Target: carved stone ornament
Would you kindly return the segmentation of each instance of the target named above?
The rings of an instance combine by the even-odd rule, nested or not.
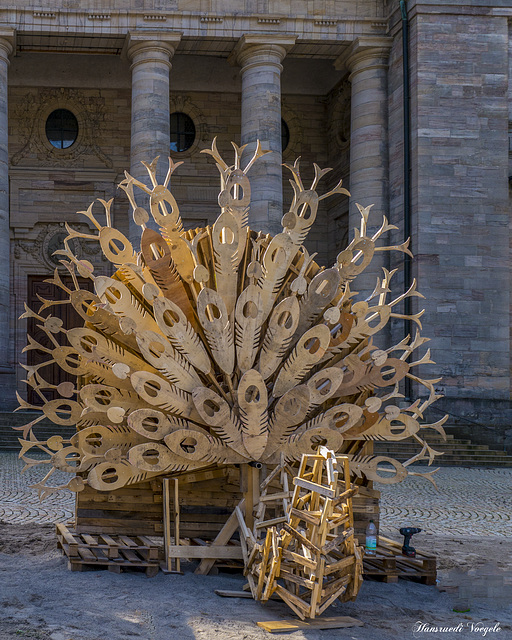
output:
[[[346,150],[350,145],[351,117],[351,84],[348,80],[344,80],[339,86],[332,97],[330,106],[329,129],[328,139],[333,143],[338,150]]]
[[[39,223],[35,227],[40,229],[34,240],[16,238],[14,245],[14,258],[20,260],[22,253],[30,255],[40,264],[51,270],[57,269],[66,270],[61,262],[62,256],[54,253],[62,249],[68,234],[64,224],[58,223],[43,224]],[[72,238],[68,243],[70,248],[79,259],[89,258],[98,264],[105,260],[98,245],[80,238]],[[89,228],[88,224],[83,223],[76,226],[85,233]]]
[[[101,137],[101,130],[104,117],[104,107],[100,96],[85,96],[83,92],[77,89],[61,88],[48,88],[32,92],[28,92],[19,106],[15,109],[14,118],[17,122],[21,137],[24,141],[22,148],[11,157],[11,164],[16,167],[22,159],[30,154],[37,154],[38,162],[44,166],[61,166],[65,164],[72,164],[85,154],[94,155],[108,168],[112,168],[113,162],[101,149],[97,142]],[[57,109],[67,109],[74,114],[78,122],[78,135],[76,140],[70,147],[63,149],[55,148],[48,140],[45,127],[48,116]]]

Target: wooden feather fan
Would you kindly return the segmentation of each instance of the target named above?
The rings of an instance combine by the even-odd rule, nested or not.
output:
[[[350,194],[339,184],[328,193],[317,194],[320,179],[329,170],[315,166],[315,177],[310,188],[303,186],[298,161],[290,167],[294,196],[289,211],[282,217],[282,232],[273,237],[248,228],[251,189],[247,172],[263,153],[259,144],[245,170],[240,167],[243,148],[235,146],[235,163],[229,166],[218,153],[214,140],[211,150],[202,151],[213,156],[221,176],[220,215],[212,226],[184,232],[177,204],[168,187],[171,175],[181,163],[170,162],[164,185],[156,183],[156,160],[146,166],[153,185],[151,189],[128,174],[121,184],[133,207],[133,219],[141,230],[140,252],[112,225],[111,201],[98,200],[104,215],[98,216],[91,205],[84,213],[96,232],[87,234],[70,229],[60,254],[74,284],[67,288],[56,269],[52,282],[66,291],[70,303],[83,319],[83,327],[66,330],[58,318],[40,313],[55,303],[47,300],[37,312],[27,308],[22,318],[34,318],[54,346],[46,349],[31,338],[25,350],[38,349],[48,353],[48,361],[28,369],[27,383],[46,402],[41,409],[19,398],[20,408],[42,410],[42,415],[26,426],[20,454],[28,465],[48,463],[51,470],[37,486],[41,497],[63,488],[78,492],[87,484],[100,491],[109,491],[154,477],[208,466],[254,462],[276,465],[282,453],[289,462],[315,452],[319,444],[349,456],[352,475],[382,482],[397,482],[406,478],[411,462],[436,455],[420,435],[421,428],[433,427],[443,434],[442,422],[420,426],[418,420],[436,397],[433,380],[423,380],[409,372],[414,365],[430,362],[428,351],[419,361],[407,362],[412,353],[427,341],[419,333],[386,350],[376,348],[372,339],[396,314],[393,308],[407,296],[418,296],[415,282],[407,292],[387,302],[393,273],[385,270],[370,298],[355,302],[349,284],[369,265],[375,251],[394,250],[409,253],[408,243],[393,247],[376,247],[378,239],[393,226],[384,218],[381,228],[371,237],[366,234],[369,209],[359,206],[362,226],[331,268],[320,268],[302,245],[315,221],[319,202],[332,194]],[[362,447],[367,440],[399,440],[412,436],[424,446],[421,453],[403,464],[390,458],[361,455]],[[92,263],[77,258],[69,248],[74,237],[98,241],[104,256],[116,267],[112,277],[96,276]],[[430,397],[400,409],[396,404],[400,380],[407,376],[428,388]],[[57,386],[60,399],[46,401],[43,391],[51,386],[44,380],[44,367],[56,363],[78,381]],[[57,425],[76,426],[76,433],[69,440],[57,435],[39,442],[33,429],[44,416]],[[51,488],[46,481],[56,469],[74,474],[67,484]],[[94,293],[80,289],[78,276],[92,280]],[[391,463],[393,475],[380,476],[378,464]],[[31,460],[26,453],[35,447],[49,456]],[[147,195],[147,208],[137,205],[135,189]],[[69,344],[61,347],[55,336],[63,332]],[[147,225],[151,215],[160,232]],[[420,327],[419,314],[410,317]],[[432,472],[419,474],[432,480]]]

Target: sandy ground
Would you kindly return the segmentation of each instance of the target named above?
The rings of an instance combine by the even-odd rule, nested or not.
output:
[[[222,572],[214,576],[197,576],[193,574],[194,564],[185,564],[185,575],[163,575],[148,579],[143,573],[129,572],[118,575],[107,571],[71,572],[67,570],[66,560],[57,552],[53,525],[17,525],[0,523],[0,640],[31,638],[43,640],[258,640],[269,637],[297,640],[335,639],[360,640],[391,640],[428,637],[444,638],[512,638],[512,557],[510,553],[510,537],[450,539],[445,536],[425,535],[422,539],[422,548],[438,554],[439,586],[433,587],[402,579],[397,585],[366,580],[355,603],[333,604],[326,615],[348,615],[356,617],[365,623],[364,627],[323,631],[313,630],[271,635],[256,626],[257,621],[290,618],[286,605],[276,601],[262,605],[249,599],[221,598],[214,593],[214,589],[240,590],[245,582],[241,575]],[[460,602],[453,593],[452,584],[458,584],[464,600],[471,600],[469,613],[457,613],[452,610]],[[440,627],[459,627],[457,632],[421,632],[419,622]]]

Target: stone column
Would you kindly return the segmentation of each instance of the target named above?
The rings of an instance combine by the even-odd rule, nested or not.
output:
[[[130,172],[132,176],[151,186],[148,174],[141,161],[151,162],[156,156],[160,156],[157,173],[160,184],[167,172],[170,149],[169,94],[169,78],[172,58],[182,34],[149,32],[131,32],[129,36],[127,54],[131,61],[132,79],[131,150]],[[129,237],[138,249],[140,238],[140,230],[130,217],[129,226]]]
[[[351,94],[350,178],[349,189],[351,193],[349,216],[350,237],[353,238],[353,227],[359,228],[361,218],[355,203],[365,206],[373,204],[368,224],[372,231],[379,228],[383,215],[388,216],[388,107],[387,77],[388,59],[393,39],[385,37],[362,36],[356,39],[335,62],[335,68],[350,70]],[[388,252],[377,252],[370,267],[357,280],[356,289],[362,293],[372,291],[375,284],[375,278],[383,276],[381,266],[387,266],[389,257]]]
[[[9,56],[12,52],[14,47],[14,31],[0,28],[0,396],[0,408],[5,409],[15,402],[14,387],[13,350],[10,345],[10,285],[11,281],[10,272],[10,227],[9,204],[8,111],[8,76]]]
[[[281,85],[280,78],[283,67],[281,63],[287,52],[294,44],[296,36],[274,36],[245,35],[241,38],[231,56],[241,67],[242,85],[241,145],[249,145],[243,155],[246,161],[252,156],[258,138],[264,150],[273,151],[259,159],[250,170],[249,175],[251,185],[250,226],[257,231],[261,230],[275,235],[283,230],[280,223],[283,214],[282,207],[282,169],[281,124]]]

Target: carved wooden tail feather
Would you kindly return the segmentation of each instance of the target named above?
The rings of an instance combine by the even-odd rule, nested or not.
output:
[[[282,220],[282,232],[271,238],[247,227],[250,204],[249,168],[264,153],[259,146],[245,169],[241,167],[241,149],[235,146],[235,163],[230,166],[220,155],[214,142],[210,151],[221,173],[220,215],[211,227],[184,231],[177,202],[168,188],[169,178],[179,165],[171,160],[165,184],[156,183],[156,160],[147,164],[151,188],[127,174],[121,186],[127,194],[142,235],[140,253],[112,223],[111,202],[100,200],[84,212],[92,230],[86,235],[70,228],[59,254],[73,284],[65,285],[57,269],[51,282],[64,290],[67,301],[42,300],[40,309],[27,309],[21,318],[32,318],[47,336],[46,347],[30,338],[25,351],[36,350],[47,355],[47,361],[27,368],[27,383],[44,404],[38,407],[19,397],[20,407],[41,412],[23,430],[21,458],[29,465],[44,464],[49,473],[36,486],[41,497],[65,488],[80,492],[87,484],[102,492],[151,479],[218,464],[263,463],[268,466],[301,461],[303,454],[315,455],[319,443],[347,456],[353,476],[390,483],[406,478],[410,463],[438,455],[422,438],[420,420],[428,406],[438,398],[434,386],[438,380],[424,380],[410,371],[412,366],[430,361],[428,352],[412,363],[409,356],[427,341],[418,332],[385,351],[377,348],[371,340],[391,319],[404,317],[394,309],[407,296],[418,296],[415,283],[407,293],[388,301],[393,273],[385,270],[369,300],[356,300],[352,280],[368,266],[375,251],[392,250],[409,253],[407,244],[395,247],[377,246],[380,236],[391,227],[386,220],[374,236],[366,235],[369,208],[360,207],[362,222],[353,239],[328,270],[321,269],[302,246],[315,220],[319,201],[333,194],[350,195],[340,184],[331,192],[318,195],[319,182],[326,171],[315,166],[315,179],[309,189],[303,185],[297,162],[291,167],[294,199]],[[424,446],[421,454],[402,464],[380,456],[363,455],[365,441],[397,440],[412,436]],[[314,517],[296,515],[283,535],[269,529],[265,550],[281,548],[286,561],[298,554],[298,524],[315,526]],[[97,276],[91,263],[72,254],[72,240],[78,236],[97,241],[105,257],[114,267],[113,277]],[[401,398],[399,384],[407,376],[424,387],[429,395],[405,408],[394,403]],[[68,330],[52,312],[53,305],[71,303],[84,321],[83,327]],[[316,615],[342,588],[341,582],[335,588],[314,586],[309,615]],[[55,386],[45,381],[47,367],[55,363],[76,377],[76,382]],[[56,435],[44,441],[37,438],[38,423],[46,416],[56,425]],[[70,481],[55,487],[49,479],[56,469],[70,473]],[[74,426],[77,434],[68,440],[58,434],[59,426]],[[342,517],[334,506],[327,508],[329,523]],[[81,289],[79,277],[90,281],[95,293]],[[302,511],[306,504],[297,493],[293,510]],[[138,205],[133,191],[140,190],[146,206]],[[274,578],[266,577],[261,589],[271,590]],[[46,459],[28,457],[32,449],[46,454]],[[57,393],[57,399],[46,400],[47,390]],[[151,216],[160,231],[147,227]],[[321,550],[329,539],[312,543]],[[432,425],[443,435],[442,421]],[[418,313],[410,318],[421,328]],[[431,481],[434,472],[419,474]]]

